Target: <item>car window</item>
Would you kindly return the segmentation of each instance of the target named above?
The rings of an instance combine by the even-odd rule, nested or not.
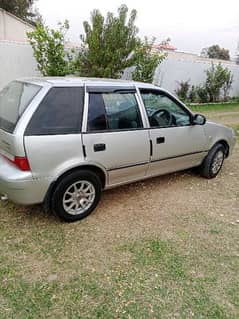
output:
[[[121,92],[119,93],[90,93],[89,100],[88,123],[88,131],[111,130],[115,130],[136,129],[142,127],[142,123],[141,116],[139,110],[137,101],[134,93]]]
[[[8,132],[12,133],[16,126],[18,120],[37,93],[41,90],[41,86],[36,85],[28,83],[13,81],[4,88],[2,90],[0,93],[0,128]]]
[[[167,95],[163,93],[159,92],[141,90],[141,95],[145,106],[149,121],[151,127],[164,127],[185,126],[190,125],[191,119],[189,113],[182,108],[176,101]]]
[[[71,134],[80,132],[81,127],[84,99],[84,93],[83,88],[77,87],[58,87],[56,88],[52,88],[45,97],[34,114],[26,130],[26,135],[43,135],[66,134]]]
[[[89,96],[88,118],[88,122],[87,127],[88,125],[88,131],[92,131],[105,130],[107,129],[107,121],[104,104],[103,98],[101,93],[91,93]]]

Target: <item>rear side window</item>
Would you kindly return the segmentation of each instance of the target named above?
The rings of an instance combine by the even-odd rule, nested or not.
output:
[[[13,81],[3,89],[0,93],[0,128],[10,133],[14,131],[18,120],[32,100],[42,87],[40,86],[28,83]]]
[[[106,115],[103,98],[101,93],[91,93],[89,97],[88,119],[88,131],[93,131],[106,130],[107,128],[107,120]]]
[[[71,134],[78,133],[81,129],[82,115],[83,111],[84,97],[84,92],[83,88],[77,87],[58,87],[56,88],[52,88],[45,97],[34,114],[26,130],[25,135],[46,135],[67,134]]]
[[[141,117],[138,106],[136,98],[134,93],[120,92],[122,93],[90,93],[89,100],[88,123],[88,131],[113,130],[127,130],[141,128],[143,127]]]

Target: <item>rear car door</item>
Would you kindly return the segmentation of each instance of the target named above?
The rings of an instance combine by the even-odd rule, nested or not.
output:
[[[135,88],[127,88],[87,87],[88,111],[87,124],[83,133],[83,143],[85,150],[86,160],[94,162],[103,167],[107,170],[109,179],[108,184],[113,185],[139,179],[145,176],[148,166],[150,155],[150,143],[148,130],[144,128],[141,112],[137,100]]]
[[[200,164],[207,153],[206,146],[206,138],[203,126],[199,125],[193,125],[191,120],[192,114],[172,96],[163,91],[157,90],[142,89],[140,91],[147,114],[150,128],[150,137],[152,145],[152,149],[151,160],[148,173],[149,176],[157,175],[184,169],[196,166]]]

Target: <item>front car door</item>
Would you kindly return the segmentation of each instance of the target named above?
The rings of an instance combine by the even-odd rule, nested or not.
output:
[[[83,133],[83,144],[85,148],[86,161],[91,162],[103,167],[108,172],[108,186],[112,186],[118,184],[139,179],[145,177],[148,168],[150,156],[150,148],[149,133],[147,129],[144,129],[144,125],[142,115],[137,100],[136,92],[135,88],[125,88],[89,87],[88,85],[87,90],[88,109],[87,124]]]
[[[206,139],[203,126],[199,125],[192,125],[192,115],[180,102],[166,92],[160,90],[142,89],[140,92],[146,110],[150,128],[150,137],[152,145],[151,160],[147,175],[151,176],[180,170],[196,166],[200,164],[207,153],[206,146]]]

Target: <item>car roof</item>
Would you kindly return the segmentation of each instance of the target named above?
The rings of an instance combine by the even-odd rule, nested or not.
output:
[[[17,80],[19,81],[31,83],[38,85],[45,86],[82,86],[86,84],[92,86],[121,86],[130,87],[134,86],[142,88],[156,88],[156,86],[152,84],[140,82],[130,81],[118,79],[95,78],[79,77],[69,77],[65,76],[67,77],[43,77],[21,78]]]

